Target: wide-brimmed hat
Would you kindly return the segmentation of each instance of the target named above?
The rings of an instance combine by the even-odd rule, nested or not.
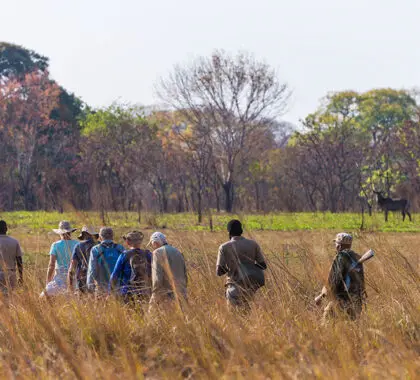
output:
[[[333,241],[337,244],[350,245],[352,244],[352,241],[353,239],[351,235],[347,233],[338,233]]]
[[[80,235],[79,234],[78,239],[82,239],[83,237],[83,233],[88,233],[88,234],[93,236],[97,238],[99,237],[99,233],[91,226],[86,226],[86,225],[82,227]]]
[[[154,232],[151,236],[148,244],[146,245],[148,246],[152,244],[154,242],[156,242],[162,245],[167,244],[167,239],[165,235],[163,233],[159,232]]]
[[[77,230],[76,228],[72,228],[70,222],[66,221],[60,221],[59,226],[58,224],[58,229],[53,229],[53,232],[60,235],[71,233]]]
[[[144,237],[144,235],[142,232],[138,231],[131,231],[129,232],[123,236],[123,239],[134,243],[135,242],[139,242],[143,241]]]

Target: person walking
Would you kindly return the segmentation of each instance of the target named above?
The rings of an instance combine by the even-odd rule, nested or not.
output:
[[[353,240],[351,235],[343,232],[336,235],[334,241],[336,254],[329,273],[327,286],[324,287],[321,293],[316,299],[316,303],[320,305],[321,299],[325,296],[329,296],[330,301],[324,309],[323,318],[323,323],[325,323],[332,317],[337,316],[337,312],[341,311],[352,320],[358,319],[362,311],[364,300],[366,296],[363,264],[357,264],[361,257],[351,249]]]
[[[160,232],[154,232],[150,238],[149,245],[153,247],[152,260],[152,295],[150,301],[150,305],[160,304],[177,299],[180,300],[187,300],[187,273],[185,259],[181,252],[176,248],[168,244],[166,236]]]
[[[72,254],[72,259],[70,264],[67,281],[70,292],[75,290],[74,281],[76,279],[77,290],[82,293],[87,293],[87,272],[91,249],[96,245],[99,235],[93,227],[83,226],[78,239],[81,240],[73,249]],[[74,277],[76,272],[76,278]]]
[[[229,307],[249,309],[249,302],[253,297],[258,288],[265,285],[264,271],[267,267],[265,259],[260,246],[254,241],[246,238],[242,236],[243,232],[242,223],[238,220],[231,220],[227,226],[230,240],[219,247],[216,268],[216,272],[217,276],[227,275],[226,288],[226,298]]]
[[[58,295],[66,291],[67,288],[66,283],[67,275],[71,258],[72,252],[78,241],[72,239],[71,234],[77,230],[77,229],[71,227],[71,224],[67,221],[61,221],[59,224],[58,229],[53,229],[53,232],[59,235],[60,239],[52,244],[50,251],[50,259],[47,271],[46,286],[44,290],[41,294],[41,297],[47,296],[49,297]]]
[[[14,289],[19,283],[19,285],[23,284],[23,262],[22,258],[23,254],[19,242],[15,239],[7,235],[8,229],[7,224],[4,220],[0,220],[0,288],[3,293],[7,294],[9,290]],[[18,279],[16,275],[16,267],[18,271]]]
[[[109,285],[110,277],[115,267],[117,261],[120,255],[125,249],[119,244],[114,243],[114,233],[111,227],[104,227],[100,229],[99,236],[100,244],[94,246],[91,250],[88,267],[87,276],[87,287],[90,292],[103,293],[107,293]]]
[[[123,238],[128,248],[124,253],[122,253],[119,257],[110,278],[110,291],[116,292],[125,302],[138,301],[149,301],[151,293],[151,269],[152,255],[150,251],[140,249],[145,235],[139,231],[132,231],[123,236]]]

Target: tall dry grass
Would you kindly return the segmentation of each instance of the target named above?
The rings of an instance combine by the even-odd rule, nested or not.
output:
[[[38,297],[45,280],[48,248],[52,237],[45,235],[19,235],[26,254],[25,286],[0,303],[0,376],[11,378],[140,378],[250,378],[254,379],[279,378],[293,379],[326,378],[330,379],[387,378],[410,379],[420,378],[420,319],[419,256],[420,236],[405,234],[372,234],[356,236],[355,250],[361,252],[373,247],[378,255],[365,266],[369,306],[357,323],[340,319],[326,327],[319,324],[322,310],[314,306],[313,299],[321,287],[333,257],[332,234],[323,232],[305,232],[285,233],[263,232],[251,234],[262,246],[268,259],[267,286],[258,293],[249,316],[240,316],[229,312],[225,304],[223,279],[215,277],[215,264],[218,245],[226,239],[225,234],[168,231],[169,240],[184,252],[188,263],[189,277],[189,304],[181,310],[176,308],[151,315],[142,306],[135,309],[123,305],[114,299],[96,300],[92,297],[59,297],[52,302],[40,301]]]

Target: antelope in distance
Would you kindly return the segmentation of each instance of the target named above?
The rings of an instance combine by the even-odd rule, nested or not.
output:
[[[377,201],[380,208],[384,211],[385,215],[385,221],[388,222],[388,211],[401,211],[403,218],[404,222],[407,214],[411,222],[412,220],[411,215],[409,211],[410,206],[410,202],[406,199],[396,199],[394,200],[388,197],[384,197],[382,191],[373,191],[377,196]]]

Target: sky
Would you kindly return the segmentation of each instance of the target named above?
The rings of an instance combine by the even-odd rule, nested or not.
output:
[[[169,73],[176,63],[188,63],[198,56],[209,55],[216,49],[223,49],[229,52],[248,51],[277,69],[280,79],[288,83],[294,93],[286,113],[280,118],[296,124],[309,113],[314,112],[328,92],[352,89],[358,91],[387,87],[412,89],[420,86],[420,1],[416,0],[224,0],[201,1],[195,0],[0,0],[0,40],[25,46],[50,58],[50,74],[56,81],[94,107],[106,106],[115,101],[152,105],[159,102],[154,91],[154,85],[159,78]]]

